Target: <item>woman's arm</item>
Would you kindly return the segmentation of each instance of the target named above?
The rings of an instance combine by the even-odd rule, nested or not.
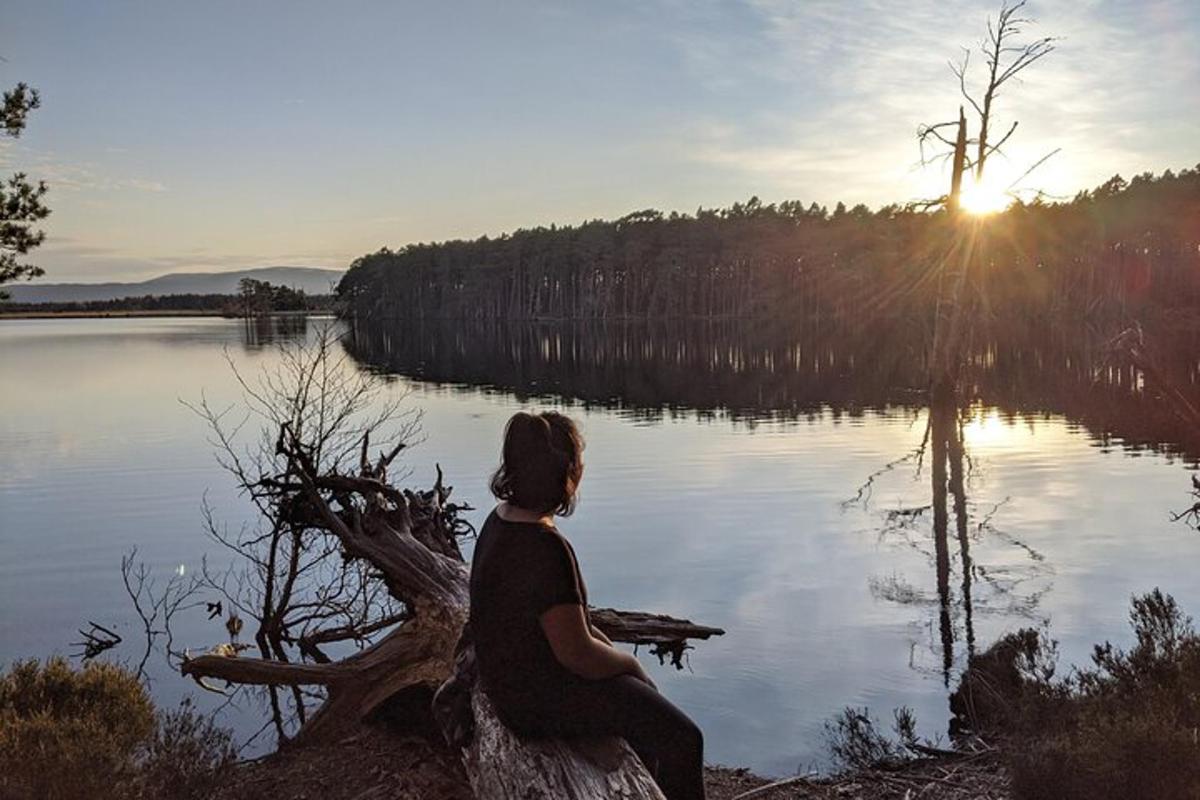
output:
[[[613,643],[610,638],[592,624],[589,619],[588,624],[589,630],[592,636],[608,646],[613,646]]]
[[[597,680],[624,674],[628,674],[653,686],[641,665],[633,655],[619,650],[592,635],[583,606],[578,604],[558,604],[548,609],[540,615],[541,626],[556,658],[566,669],[585,679]]]

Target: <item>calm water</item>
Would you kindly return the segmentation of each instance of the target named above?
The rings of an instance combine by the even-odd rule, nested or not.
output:
[[[1007,630],[1048,622],[1066,660],[1081,662],[1097,640],[1126,641],[1129,595],[1159,586],[1200,615],[1200,535],[1169,519],[1169,511],[1188,505],[1189,469],[1183,458],[1121,441],[1153,438],[1117,398],[1096,411],[1073,389],[1038,387],[1014,371],[980,378],[980,397],[965,423],[970,603],[966,602],[961,546],[951,526],[949,575],[937,575],[928,467],[912,459],[884,468],[921,444],[929,412],[912,404],[910,379],[893,373],[880,393],[863,390],[860,376],[881,371],[845,354],[791,347],[769,356],[710,343],[700,347],[636,336],[607,349],[572,338],[461,334],[445,337],[360,336],[352,350],[363,366],[394,376],[388,387],[424,412],[424,442],[406,456],[414,484],[427,485],[440,462],[458,498],[488,509],[485,486],[505,419],[519,407],[565,407],[580,420],[588,440],[587,473],[578,514],[561,526],[575,543],[596,604],[677,614],[727,629],[727,636],[697,646],[685,671],[654,666],[655,679],[707,732],[708,759],[777,775],[825,762],[822,723],[846,705],[867,706],[886,719],[896,705],[910,705],[929,736],[944,732],[948,715],[945,665],[962,668],[970,639],[982,647]],[[248,519],[247,504],[215,461],[205,427],[179,400],[237,401],[237,389],[225,358],[250,373],[274,363],[273,338],[310,335],[312,330],[248,333],[240,322],[216,319],[0,320],[0,661],[71,652],[76,629],[92,619],[128,635],[118,654],[136,657],[137,628],[120,584],[119,559],[134,546],[160,581],[225,557],[202,534],[200,507],[204,494],[232,527]],[[179,627],[182,643],[198,651],[223,637],[198,608]],[[155,690],[166,703],[192,693],[209,706],[217,700],[155,666]],[[226,721],[247,736],[262,718],[254,707],[226,708]],[[1112,422],[1117,411],[1132,418],[1125,436]],[[1104,386],[1126,385],[1119,374]]]

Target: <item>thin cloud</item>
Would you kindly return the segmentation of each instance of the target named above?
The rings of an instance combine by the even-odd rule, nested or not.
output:
[[[84,193],[102,193],[124,191],[159,193],[169,191],[163,182],[138,176],[114,176],[92,163],[72,161],[60,158],[56,154],[5,142],[0,145],[0,167],[25,171],[31,179],[45,181],[52,190],[61,190]]]
[[[962,2],[898,6],[881,0],[856,3],[851,14],[844,3],[755,0],[746,6],[757,21],[752,33],[730,39],[719,30],[692,29],[675,41],[688,49],[686,62],[693,70],[718,74],[717,85],[769,91],[776,98],[796,100],[793,109],[760,111],[741,120],[734,132],[694,137],[685,153],[696,162],[748,174],[781,194],[818,188],[827,198],[880,203],[929,195],[942,181],[938,171],[915,171],[917,124],[952,118],[962,100],[946,60],[960,57],[959,46],[975,47],[995,3]],[[1095,2],[1030,8],[1034,21],[1025,36],[1062,36],[1058,51],[1028,71],[1028,80],[1009,83],[998,103],[1001,120],[1020,120],[1022,126],[1009,149],[1014,171],[1058,147],[1063,155],[1036,176],[1050,191],[1069,194],[1115,172],[1173,166],[1159,150],[1157,130],[1139,121],[1162,117],[1163,85],[1174,86],[1178,97],[1191,98],[1193,115],[1182,122],[1195,124],[1195,83],[1200,80],[1197,51],[1186,43],[1196,30],[1197,13],[1174,3],[1117,6]],[[979,54],[975,52],[973,78],[982,77]],[[1160,76],[1153,92],[1146,83],[1149,75]]]

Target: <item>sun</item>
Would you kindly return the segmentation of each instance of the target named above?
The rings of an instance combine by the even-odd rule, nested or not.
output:
[[[986,180],[979,184],[972,183],[965,185],[960,196],[960,203],[963,210],[970,214],[980,216],[1001,212],[1007,208],[1013,201],[1012,196],[1003,189],[991,184]]]

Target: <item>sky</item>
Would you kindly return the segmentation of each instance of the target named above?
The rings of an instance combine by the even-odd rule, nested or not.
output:
[[[42,102],[21,139],[0,142],[0,173],[22,170],[50,185],[46,243],[30,259],[48,270],[40,282],[139,280],[174,271],[216,271],[273,265],[346,267],[354,258],[385,246],[499,234],[517,228],[615,217],[644,207],[687,212],[749,199],[880,205],[939,195],[948,179],[939,167],[918,168],[917,125],[954,118],[961,99],[946,62],[978,42],[999,3],[976,0],[728,0],[433,2],[132,2],[0,0],[0,86],[24,81],[41,90]],[[1060,36],[1056,51],[1004,88],[996,113],[1000,123],[1021,122],[995,174],[1015,177],[1046,153],[1061,147],[1023,186],[1067,197],[1113,176],[1188,167],[1200,163],[1200,3],[1188,0],[1030,0],[1028,36]]]

